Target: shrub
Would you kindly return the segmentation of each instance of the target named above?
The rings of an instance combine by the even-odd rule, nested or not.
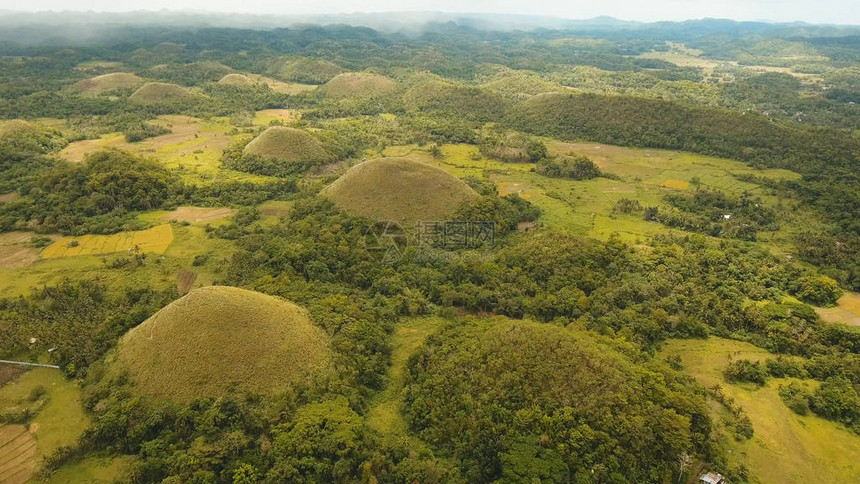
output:
[[[826,276],[809,276],[801,278],[798,282],[799,286],[797,296],[800,299],[811,304],[822,306],[830,306],[835,305],[842,293],[835,280]]]
[[[602,175],[601,171],[590,159],[585,156],[578,156],[566,155],[551,159],[547,158],[542,159],[537,165],[536,172],[546,176],[560,178],[570,178],[576,180],[584,180],[596,178]]]
[[[731,382],[747,382],[754,383],[758,385],[764,385],[767,378],[767,372],[764,366],[759,362],[753,362],[749,360],[742,359],[731,362],[724,371],[725,378]]]
[[[791,410],[799,415],[807,415],[810,410],[809,402],[812,395],[804,388],[795,382],[793,382],[786,386],[780,386],[779,390],[779,394],[783,401]]]

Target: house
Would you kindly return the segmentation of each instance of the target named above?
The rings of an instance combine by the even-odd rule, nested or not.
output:
[[[699,477],[699,484],[726,484],[726,481],[725,477],[718,473],[712,472],[707,473],[703,474]]]

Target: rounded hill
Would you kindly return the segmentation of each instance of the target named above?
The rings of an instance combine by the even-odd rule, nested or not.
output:
[[[302,57],[284,62],[284,60],[278,60],[273,63],[269,70],[272,75],[286,81],[310,84],[324,84],[337,75],[346,70],[331,62],[320,59]]]
[[[707,439],[710,428],[704,398],[674,381],[670,369],[655,370],[638,364],[631,346],[587,332],[533,321],[495,318],[487,320],[473,320],[450,326],[432,338],[410,359],[404,409],[409,425],[423,439],[463,458],[466,468],[481,470],[471,478],[478,482],[503,482],[506,475],[519,477],[511,482],[590,482],[594,480],[620,482],[668,482],[673,479],[674,463],[680,453],[696,451]],[[608,449],[595,454],[593,448]]]
[[[395,221],[402,224],[409,224],[422,220],[442,220],[452,215],[465,202],[475,199],[479,196],[463,181],[436,167],[404,158],[380,158],[359,163],[323,190],[322,194],[344,210],[355,215],[368,217],[376,220]]]
[[[120,340],[114,362],[121,370],[126,371],[140,394],[184,403],[198,397],[217,397],[229,392],[271,393],[283,389],[291,383],[308,380],[330,361],[330,350],[327,337],[323,330],[313,324],[305,310],[296,305],[269,295],[233,287],[211,286],[198,289],[171,303],[141,324],[131,330]]]
[[[218,84],[232,86],[241,87],[252,86],[255,84],[253,80],[245,75],[235,73],[231,73],[222,77],[218,82]]]
[[[167,83],[151,82],[145,84],[138,89],[130,96],[129,100],[141,104],[153,104],[181,102],[191,100],[196,97],[192,92],[178,85]]]
[[[320,141],[308,132],[300,129],[280,126],[274,126],[267,129],[244,147],[245,155],[253,155],[270,160],[279,160],[290,163],[318,163],[330,159],[328,154]]]
[[[504,115],[506,103],[505,99],[497,94],[486,91],[477,87],[460,84],[456,84],[442,80],[429,78],[416,82],[403,96],[404,105],[408,108],[424,111],[436,112],[444,115],[474,120],[484,120],[488,121],[500,119]]]
[[[81,80],[74,85],[74,89],[81,93],[92,94],[96,94],[113,90],[138,86],[145,81],[133,73],[117,72],[102,75],[87,79]]]
[[[397,82],[385,76],[367,72],[350,72],[340,74],[328,81],[321,89],[324,94],[328,96],[337,98],[352,97],[371,97],[385,95],[397,89]]]

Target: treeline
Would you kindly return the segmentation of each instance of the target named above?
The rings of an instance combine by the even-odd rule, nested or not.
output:
[[[584,139],[618,145],[674,149],[741,160],[757,166],[790,169],[804,174],[825,173],[841,169],[851,170],[857,166],[856,152],[859,142],[846,134],[837,130],[808,128],[777,123],[759,114],[734,112],[726,110],[688,107],[676,103],[632,97],[551,93],[533,97],[512,108],[507,120],[510,125],[527,132],[565,139]]]
[[[140,212],[174,207],[183,203],[207,206],[218,205],[249,205],[298,192],[298,186],[294,180],[280,180],[267,183],[217,182],[200,186],[185,184],[176,173],[168,171],[158,163],[120,150],[103,150],[91,154],[80,164],[53,164],[29,172],[28,182],[17,188],[21,198],[0,205],[0,230],[30,230],[78,235],[89,233],[106,233],[145,228],[137,216]]]

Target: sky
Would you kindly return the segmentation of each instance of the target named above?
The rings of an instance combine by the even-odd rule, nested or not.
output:
[[[182,10],[278,14],[323,14],[365,12],[443,11],[449,12],[530,14],[582,19],[605,15],[627,20],[649,21],[698,19],[706,17],[786,22],[795,21],[860,25],[860,7],[857,0],[649,0],[539,0],[535,1],[509,0],[256,0],[248,2],[238,2],[234,0],[26,0],[0,0],[0,10],[34,11],[55,10],[95,11]]]

